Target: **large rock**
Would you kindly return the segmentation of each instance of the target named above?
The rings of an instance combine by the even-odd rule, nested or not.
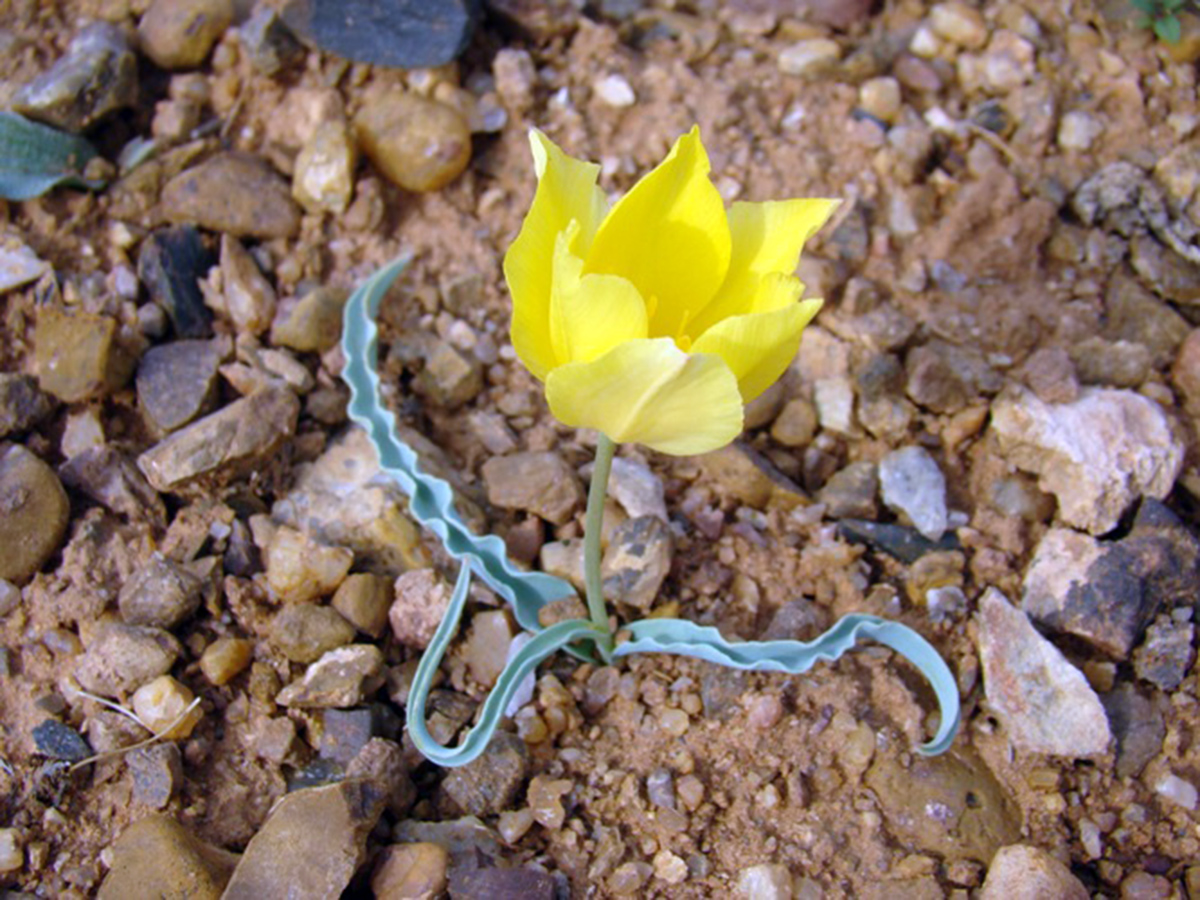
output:
[[[892,835],[904,844],[941,856],[988,860],[998,848],[1016,840],[1020,833],[1020,817],[1017,809],[988,769],[978,758],[952,752],[933,758],[914,757],[907,767],[891,756],[879,754],[865,776],[865,782],[877,796]]]
[[[560,455],[552,452],[530,452],[490,458],[483,465],[482,472],[487,488],[489,502],[499,507],[531,512],[555,524],[561,525],[567,522],[582,503],[583,493],[573,470]]]
[[[1090,893],[1064,864],[1040,848],[1018,844],[1001,848],[991,860],[986,879],[978,895],[979,900],[1069,900],[1088,900]]]
[[[218,474],[233,477],[254,469],[270,458],[294,432],[301,405],[295,394],[284,387],[266,387],[211,414],[174,433],[139,456],[137,464],[153,487],[160,491],[175,490],[202,476]]]
[[[1185,447],[1173,432],[1167,416],[1154,401],[1128,390],[1084,388],[1075,402],[1050,405],[1019,387],[999,398],[992,406],[992,426],[1003,454],[1014,465],[1038,475],[1040,487],[1057,496],[1061,518],[1070,525],[1100,535],[1114,528],[1127,508],[1142,495],[1163,499],[1171,490],[1182,466]]]
[[[212,231],[266,239],[293,236],[300,227],[300,209],[291,197],[290,185],[259,158],[241,152],[225,152],[177,175],[163,187],[161,203],[163,215],[169,221],[182,224],[194,224]]]
[[[134,897],[186,898],[190,900],[219,900],[239,856],[201,841],[168,816],[155,814],[138,820],[127,827],[111,848],[111,867],[98,892],[98,900],[127,900]]]
[[[54,471],[38,457],[19,444],[0,445],[0,577],[16,584],[23,584],[39,571],[59,547],[69,520],[70,506],[66,493]]]
[[[262,827],[249,843],[226,888],[223,900],[260,900],[285,897],[291,900],[317,900],[340,896],[365,858],[366,840],[387,803],[384,793],[367,779],[348,779],[339,783],[294,791],[279,801]]]
[[[1143,500],[1129,535],[1115,542],[1103,542],[1069,529],[1052,529],[1044,535],[1025,574],[1021,607],[1040,624],[1051,629],[1077,636],[1115,658],[1125,660],[1148,622],[1160,608],[1188,602],[1200,588],[1200,542],[1159,500]]]
[[[1074,758],[1098,756],[1106,752],[1112,739],[1102,704],[1081,672],[1068,662],[1060,651],[1036,631],[1026,615],[1014,606],[995,588],[989,588],[980,600],[978,617],[980,653],[987,700],[1006,728],[1011,743],[1020,750]]]

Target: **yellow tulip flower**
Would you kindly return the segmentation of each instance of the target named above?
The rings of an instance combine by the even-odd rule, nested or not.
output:
[[[778,379],[795,357],[803,329],[819,310],[822,300],[799,300],[804,285],[793,275],[803,243],[825,223],[840,201],[816,199],[734,203],[728,211],[709,177],[710,164],[696,127],[676,141],[667,158],[610,208],[596,181],[600,166],[569,157],[540,131],[530,132],[538,184],[532,206],[503,264],[514,305],[511,334],[517,356],[544,385],[551,412],[566,425],[596,429],[615,442],[634,442],[674,456],[705,453],[730,443],[742,431],[743,407]]]

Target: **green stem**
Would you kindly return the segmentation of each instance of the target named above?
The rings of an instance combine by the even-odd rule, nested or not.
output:
[[[604,636],[597,643],[597,648],[606,663],[612,660],[613,639],[604,598],[601,571],[601,539],[604,505],[609,477],[616,444],[605,435],[599,434],[585,520],[585,575],[587,602],[591,620]]]

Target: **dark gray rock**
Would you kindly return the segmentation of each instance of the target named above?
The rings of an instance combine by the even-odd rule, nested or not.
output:
[[[346,767],[376,734],[377,718],[370,707],[356,709],[325,709],[323,715],[323,727],[319,751],[322,758],[334,761]]]
[[[962,549],[957,536],[952,532],[946,533],[937,541],[930,541],[914,529],[904,526],[857,519],[843,519],[838,524],[838,534],[851,542],[865,543],[892,556],[905,563],[912,563],[928,552]]]
[[[194,226],[184,225],[161,229],[153,233],[143,242],[138,259],[138,274],[153,301],[164,309],[171,321],[176,335],[181,338],[204,338],[211,334],[212,313],[205,304],[199,284],[215,261]]]
[[[6,373],[0,373],[0,438],[28,431],[48,416],[56,403],[53,398],[39,389],[36,379],[29,375]]]
[[[451,62],[462,52],[469,40],[479,13],[478,0],[441,0],[437,4],[423,0],[292,0],[283,9],[283,19],[295,32],[324,51],[358,62],[401,68],[435,67]]]
[[[497,814],[511,807],[528,773],[529,755],[524,741],[509,732],[498,732],[492,739],[486,751],[474,761],[464,766],[451,770],[442,783],[443,790],[465,813],[478,816]]]
[[[113,111],[134,105],[138,97],[137,59],[123,32],[116,25],[98,21],[85,26],[72,40],[65,55],[46,71],[19,89],[12,99],[12,109],[30,117],[70,132],[81,132]]]
[[[158,554],[154,554],[130,576],[121,589],[118,598],[119,609],[126,624],[138,626],[150,626],[169,630],[179,625],[197,610],[201,601],[202,581],[181,565]]]
[[[1116,775],[1123,778],[1137,776],[1148,762],[1161,752],[1166,730],[1162,713],[1156,704],[1144,696],[1132,684],[1122,684],[1110,693],[1101,695],[1101,700],[1109,720],[1110,728],[1117,742]]]
[[[161,433],[168,433],[181,427],[209,410],[215,401],[219,367],[227,355],[227,350],[215,341],[183,340],[153,347],[144,354],[139,364],[136,381],[139,404],[154,429]]]
[[[54,719],[46,719],[32,730],[32,735],[38,752],[49,757],[70,762],[77,762],[87,758],[93,754],[92,749],[84,738],[74,729]]]

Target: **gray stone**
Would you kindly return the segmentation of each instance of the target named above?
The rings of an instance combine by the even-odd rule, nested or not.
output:
[[[1071,346],[1070,355],[1081,383],[1121,388],[1135,388],[1145,382],[1151,372],[1153,359],[1150,350],[1141,344],[1127,341],[1109,341],[1098,336],[1094,336]]]
[[[1188,322],[1168,304],[1143,287],[1136,279],[1122,272],[1111,278],[1105,294],[1105,320],[1103,336],[1111,341],[1128,341],[1142,345],[1150,352],[1152,364],[1159,367],[1169,365],[1174,359],[1178,348],[1188,336],[1189,328]]]
[[[451,800],[467,814],[477,816],[494,815],[511,808],[528,773],[529,757],[524,741],[509,732],[497,732],[482,755],[467,765],[450,770],[442,782],[442,789]]]
[[[1147,764],[1162,751],[1166,730],[1162,712],[1154,702],[1143,695],[1131,684],[1125,683],[1101,697],[1116,743],[1116,775],[1121,778],[1135,777],[1140,774]]]
[[[275,699],[282,706],[304,708],[352,707],[361,703],[383,684],[383,655],[376,646],[359,644],[341,647],[327,652],[307,668],[302,678],[285,687]]]
[[[430,68],[452,62],[466,47],[480,12],[478,0],[444,0],[432,8],[421,0],[392,0],[383,4],[369,0],[289,0],[283,11],[284,21],[300,35],[324,51],[358,62],[397,68]]]
[[[664,522],[668,521],[662,481],[643,461],[618,457],[613,459],[608,486],[608,495],[618,503],[630,517],[654,516]]]
[[[348,779],[338,783],[295,791],[284,796],[273,808],[267,820],[251,840],[231,877],[224,895],[225,900],[250,900],[254,898],[283,897],[305,900],[340,896],[366,857],[366,841],[384,809],[386,798],[376,785],[365,779]]]
[[[605,598],[613,602],[619,602],[643,611],[650,609],[658,598],[660,589],[670,571],[673,554],[672,535],[667,525],[656,516],[650,515],[625,520],[613,530],[602,563],[602,573]]]
[[[527,867],[510,868],[486,867],[451,870],[450,881],[451,896],[465,900],[553,900],[558,896],[555,879],[546,872]]]
[[[1167,416],[1155,402],[1127,390],[1084,388],[1073,403],[1050,405],[1020,388],[1000,397],[992,406],[992,426],[1002,453],[1015,466],[1038,475],[1040,488],[1057,496],[1062,521],[1096,535],[1112,530],[1131,503],[1142,495],[1163,499],[1170,491],[1183,464],[1184,446],[1176,437]]]
[[[274,10],[260,5],[238,29],[243,49],[254,69],[266,76],[273,76],[303,59],[305,50]]]
[[[213,341],[185,340],[153,347],[144,354],[139,364],[136,381],[139,404],[153,427],[161,434],[176,430],[210,409],[216,398],[218,369],[228,350]]]
[[[575,473],[562,457],[552,452],[528,452],[487,459],[482,468],[482,473],[487,489],[489,502],[499,507],[531,512],[555,524],[566,524],[583,501],[583,493]]]
[[[1103,707],[1082,673],[1064,658],[1061,652],[1035,630],[1024,612],[1011,605],[997,589],[989,587],[979,602],[979,650],[988,703],[1001,720],[1014,747],[1024,751],[1074,758],[1098,756],[1106,752],[1111,738]]]
[[[21,586],[33,577],[59,548],[69,522],[70,506],[66,493],[54,471],[38,457],[19,444],[0,445],[0,578]]]
[[[978,351],[935,340],[911,349],[905,359],[907,395],[918,405],[942,414],[956,412],[980,394],[994,394],[1002,385],[1002,379],[987,363]]]
[[[1182,258],[1148,234],[1135,234],[1130,243],[1130,260],[1132,267],[1147,286],[1166,301],[1186,305],[1200,305],[1200,266]]]
[[[289,660],[300,663],[312,663],[329,651],[349,644],[355,638],[355,628],[335,610],[327,606],[318,606],[311,603],[290,603],[285,606],[272,618],[269,630],[271,643]]]
[[[131,458],[111,445],[86,448],[69,459],[59,469],[59,475],[64,485],[81,492],[117,514],[161,528],[166,525],[166,509],[160,496],[151,486]]]
[[[785,602],[778,608],[762,636],[761,640],[788,640],[811,641],[827,628],[829,621],[829,614],[824,608],[805,598],[799,598]]]
[[[1020,812],[982,761],[968,752],[953,751],[936,757],[912,757],[911,764],[905,765],[890,755],[877,753],[864,781],[877,797],[893,838],[919,850],[947,857],[988,860],[998,848],[1019,839],[1021,827]]]
[[[167,313],[178,338],[205,338],[211,334],[211,313],[205,305],[200,281],[213,265],[214,260],[196,229],[188,225],[157,229],[142,242],[138,258],[138,275],[153,301]]]
[[[133,798],[135,802],[157,809],[165,808],[183,782],[182,755],[177,744],[173,742],[163,742],[131,751],[124,758],[133,780]]]
[[[54,409],[54,401],[50,396],[39,389],[36,381],[32,376],[12,373],[0,373],[0,438],[28,431],[46,418]]]
[[[860,461],[850,464],[833,475],[817,494],[817,501],[826,505],[826,512],[829,517],[837,519],[849,517],[871,519],[877,516],[876,494],[879,488],[878,465],[869,461]]]
[[[430,822],[407,819],[398,821],[393,831],[394,840],[403,843],[428,842],[442,847],[450,854],[453,864],[480,865],[480,860],[498,860],[502,854],[500,841],[495,832],[475,816],[466,816],[458,819],[436,822]]]
[[[1047,403],[1068,403],[1078,399],[1079,387],[1075,366],[1071,356],[1066,350],[1058,347],[1043,347],[1033,352],[1015,372],[1039,399]]]
[[[647,776],[646,781],[647,798],[652,806],[672,810],[676,809],[676,799],[673,775],[669,769],[661,767],[654,770]]]
[[[68,45],[66,53],[47,70],[18,89],[11,101],[11,108],[29,117],[70,132],[82,132],[112,112],[136,104],[138,86],[136,56],[121,29],[107,22],[97,21],[84,26]]]
[[[271,326],[270,339],[272,344],[283,346],[302,352],[325,352],[337,344],[341,337],[342,313],[349,295],[344,289],[320,286],[312,289],[297,299],[281,304]]]
[[[240,237],[274,238],[295,236],[300,226],[300,210],[291,197],[290,186],[261,159],[243,152],[223,152],[172,178],[163,188],[161,202],[162,215],[171,222],[196,225],[203,228]]]
[[[1091,894],[1064,864],[1041,848],[1017,844],[1000,848],[990,861],[986,880],[979,892],[979,900],[1042,900],[1053,897],[1057,900],[1089,900]]]
[[[321,758],[333,761],[343,766],[348,765],[363,749],[370,740],[375,737],[378,724],[378,717],[372,708],[345,709],[324,709],[322,720],[323,724],[320,742],[319,753]]]
[[[1196,655],[1193,646],[1195,635],[1195,626],[1189,621],[1179,621],[1170,615],[1161,615],[1148,627],[1143,643],[1133,651],[1133,666],[1137,676],[1165,691],[1174,691],[1182,682]]]
[[[944,478],[937,464],[927,451],[918,446],[908,446],[890,453],[879,463],[879,479],[883,501],[892,511],[902,515],[926,538],[935,542],[941,539],[947,528],[946,487]]]
[[[424,365],[413,383],[414,389],[437,405],[447,409],[455,409],[469,402],[478,395],[483,386],[482,367],[476,358],[464,354],[448,343],[434,338],[427,342],[424,348]]]
[[[126,624],[150,626],[171,630],[191,616],[200,607],[203,582],[189,570],[155,552],[133,573],[121,588],[118,598],[119,609]]]
[[[289,389],[277,387],[266,387],[247,397],[243,398],[177,431],[139,456],[136,462],[153,487],[162,492],[176,490],[203,476],[237,477],[258,468],[276,452],[287,438],[294,433],[300,407],[299,399]]]
[[[110,697],[125,695],[153,679],[170,671],[181,651],[179,643],[164,629],[111,622],[99,627],[82,655],[75,660],[75,676],[81,686],[94,693]]]

